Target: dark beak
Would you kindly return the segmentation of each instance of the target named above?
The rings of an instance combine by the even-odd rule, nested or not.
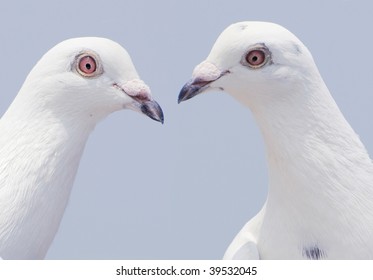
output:
[[[150,101],[141,102],[141,107],[140,105],[141,112],[149,117],[154,120],[162,123],[163,125],[164,121],[164,117],[162,109],[159,104],[155,101],[154,100],[150,100]]]
[[[212,85],[211,84],[230,72],[229,70],[221,71],[215,64],[205,61],[196,66],[193,72],[193,78],[189,82],[184,85],[179,94],[178,99],[178,103],[185,101],[192,98],[197,95],[209,89],[216,88],[214,89],[225,90],[221,87],[217,87]]]
[[[138,79],[133,79],[121,85],[114,83],[113,86],[114,87],[130,97],[133,101],[132,103],[127,105],[127,108],[131,109],[135,111],[141,112],[149,117],[154,120],[159,122],[164,123],[164,117],[163,112],[160,106],[156,101],[152,99],[149,88],[142,80]]]
[[[180,103],[183,101],[185,101],[192,98],[202,92],[212,81],[204,81],[197,78],[198,79],[193,79],[191,80],[183,86],[178,97],[178,103]]]

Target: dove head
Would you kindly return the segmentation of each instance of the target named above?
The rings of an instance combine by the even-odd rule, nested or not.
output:
[[[239,22],[230,26],[219,36],[206,60],[201,63],[194,69],[192,78],[182,89],[179,96],[179,102],[187,100],[203,92],[214,90],[221,90],[227,92],[252,109],[261,102],[266,103],[271,100],[291,98],[291,93],[296,92],[296,88],[300,86],[313,75],[318,76],[318,72],[310,53],[297,37],[286,29],[276,24],[264,22]]]
[[[29,74],[17,98],[30,101],[24,103],[37,105],[39,111],[46,111],[58,114],[80,117],[85,116],[98,121],[114,111],[127,108],[140,112],[157,121],[163,122],[163,114],[161,108],[151,95],[149,87],[140,79],[128,53],[118,44],[110,40],[102,38],[87,37],[70,39],[60,43],[47,52],[40,60]]]

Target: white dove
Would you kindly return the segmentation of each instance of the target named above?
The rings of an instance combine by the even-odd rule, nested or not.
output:
[[[268,166],[269,183],[267,200],[261,211],[245,225],[235,238],[224,255],[224,259],[373,259],[373,165],[365,148],[356,134],[345,119],[329,92],[309,51],[295,35],[277,24],[262,22],[241,22],[229,26],[218,38],[206,60],[195,68],[191,81],[184,86],[179,96],[179,103],[203,92],[214,90],[226,91],[250,109],[259,127],[265,143]]]
[[[4,259],[40,259],[44,257],[57,231],[67,203],[83,150],[90,133],[98,122],[114,111],[126,108],[141,112],[155,120],[163,122],[163,114],[159,105],[153,100],[148,86],[140,80],[129,55],[119,44],[105,38],[75,38],[60,43],[46,53],[31,71],[15,99],[0,121],[0,256]]]

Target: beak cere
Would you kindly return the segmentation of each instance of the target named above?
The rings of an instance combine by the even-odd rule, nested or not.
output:
[[[127,82],[120,86],[118,84],[114,84],[115,87],[119,89],[125,94],[132,98],[132,103],[128,107],[128,108],[141,112],[149,117],[154,120],[164,123],[164,117],[163,112],[160,106],[156,101],[152,99],[150,89],[142,80],[138,79],[134,79]]]

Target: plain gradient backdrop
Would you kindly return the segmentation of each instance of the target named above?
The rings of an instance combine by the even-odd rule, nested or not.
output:
[[[2,1],[0,9],[0,54],[1,58],[0,77],[0,111],[2,115],[14,98],[28,73],[43,54],[60,41],[73,37],[90,36],[106,37],[118,42],[128,50],[141,77],[151,88],[154,97],[161,105],[165,114],[165,122],[163,126],[135,112],[123,111],[113,114],[98,125],[88,141],[68,205],[58,233],[47,255],[47,259],[219,259],[240,228],[261,209],[266,197],[267,179],[264,149],[261,137],[250,112],[227,94],[209,93],[178,105],[177,98],[180,89],[191,76],[193,68],[207,56],[218,35],[231,23],[248,20],[272,21],[281,24],[297,35],[311,51],[325,81],[345,116],[360,136],[371,154],[373,150],[372,118],[373,92],[373,32],[372,1],[323,1],[253,1],[249,0],[235,1],[165,1],[125,0],[85,1],[70,0],[60,1]]]

